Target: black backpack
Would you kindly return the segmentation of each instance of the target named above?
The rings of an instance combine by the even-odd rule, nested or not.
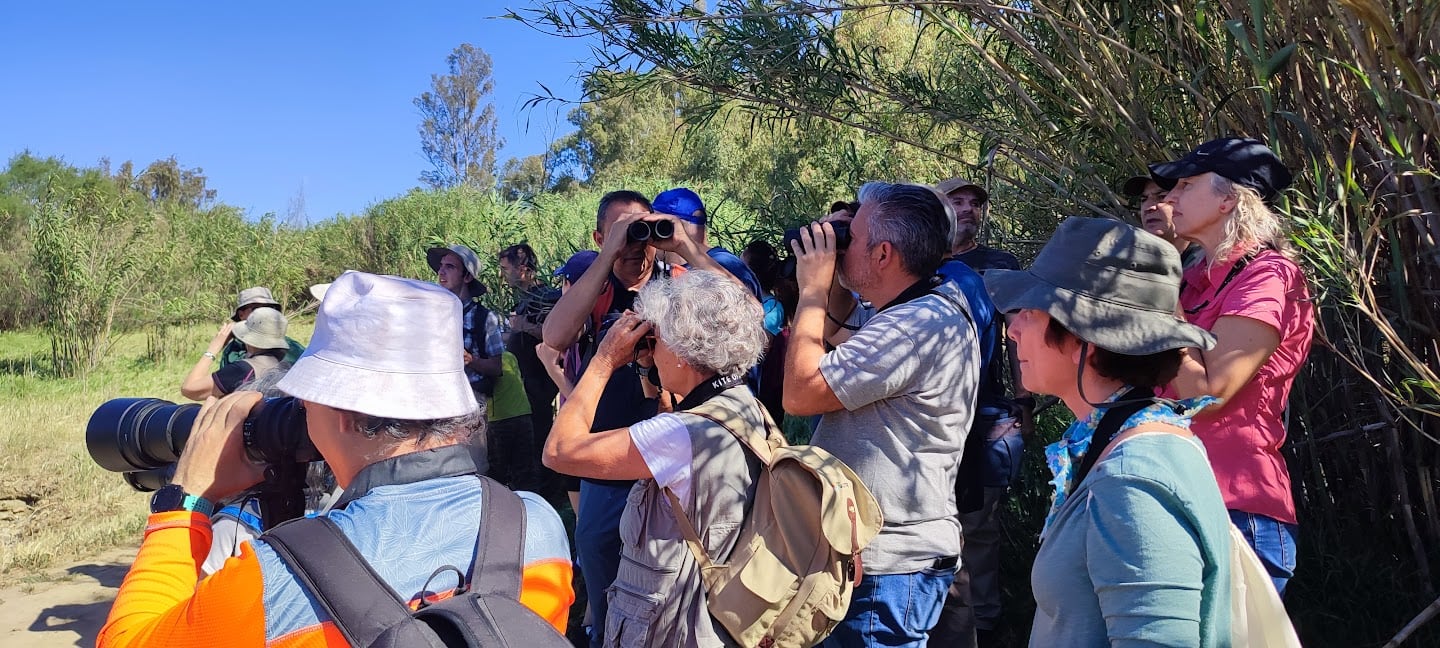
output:
[[[468,590],[463,582],[448,600],[426,605],[413,612],[375,572],[332,521],[324,517],[301,518],[276,526],[262,537],[289,566],[305,589],[314,595],[351,646],[399,647],[484,646],[570,647],[570,643],[545,620],[519,602],[526,521],[523,502],[519,496],[488,477],[480,476],[483,484],[482,515]],[[436,573],[451,570],[462,573],[452,566],[443,566]]]

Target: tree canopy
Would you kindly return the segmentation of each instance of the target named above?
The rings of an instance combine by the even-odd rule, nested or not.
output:
[[[431,75],[431,88],[413,101],[423,117],[419,129],[422,152],[433,167],[422,173],[419,178],[434,189],[461,185],[488,188],[495,184],[496,152],[504,143],[498,135],[494,107],[488,100],[493,90],[491,58],[481,49],[467,43],[457,47],[447,58],[448,73]]]

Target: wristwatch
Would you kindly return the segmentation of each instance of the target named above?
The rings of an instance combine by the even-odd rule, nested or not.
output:
[[[208,516],[214,512],[214,504],[204,498],[186,493],[182,487],[174,484],[169,484],[156,491],[151,500],[151,513],[157,513],[175,511],[193,511]]]

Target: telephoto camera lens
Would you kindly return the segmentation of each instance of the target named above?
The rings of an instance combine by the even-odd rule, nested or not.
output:
[[[272,465],[288,463],[317,461],[323,459],[309,437],[302,401],[293,397],[273,397],[265,399],[253,408],[244,424],[243,433],[247,455],[255,461]]]
[[[174,467],[190,435],[200,408],[199,404],[177,404],[157,398],[119,398],[104,403],[92,414],[86,429],[86,448],[96,464],[109,471],[124,473],[125,481],[138,490],[154,490],[166,484],[173,475]],[[308,436],[303,404],[293,397],[266,398],[251,411],[244,424],[243,432],[247,455],[253,460],[272,465],[319,461],[321,457]]]
[[[158,398],[119,398],[103,403],[92,415],[86,428],[86,446],[93,460],[104,469],[115,472],[140,472],[164,467],[175,462],[187,441],[200,408],[198,404],[175,404]]]

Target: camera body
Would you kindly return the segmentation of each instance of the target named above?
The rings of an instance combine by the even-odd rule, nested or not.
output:
[[[645,242],[653,239],[658,240],[670,239],[674,236],[675,226],[674,222],[669,220],[659,220],[651,221],[642,220],[631,223],[627,229],[627,239],[632,242]]]
[[[180,455],[193,430],[200,408],[199,404],[177,404],[157,398],[118,398],[103,403],[93,413],[86,427],[86,448],[96,464],[109,471],[122,473],[127,484],[139,491],[153,491],[169,483]],[[259,402],[247,416],[242,431],[246,455],[253,461],[267,465],[266,480],[258,489],[265,526],[304,514],[303,492],[305,469],[309,462],[323,459],[309,438],[302,402],[292,397],[271,397]]]

